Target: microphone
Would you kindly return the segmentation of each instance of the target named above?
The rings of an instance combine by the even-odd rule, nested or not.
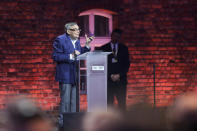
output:
[[[94,37],[93,33],[92,35],[91,33],[89,38],[87,35],[88,34],[85,34],[86,42],[91,43],[89,42],[93,41]],[[88,41],[87,42],[87,40],[88,40]]]
[[[77,50],[76,50],[73,52],[74,58],[77,58],[78,55],[80,55],[80,52]]]
[[[94,39],[91,37],[89,37],[90,41],[92,41]]]

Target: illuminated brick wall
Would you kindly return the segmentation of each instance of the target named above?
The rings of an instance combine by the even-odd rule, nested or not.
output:
[[[142,100],[147,100],[153,103],[153,89],[154,83],[153,64],[155,64],[155,75],[156,97],[156,102],[157,106],[162,106],[169,105],[177,95],[187,91],[192,91],[197,89],[197,70],[195,70],[197,63],[197,50],[196,31],[197,27],[196,23],[197,17],[195,12],[197,11],[194,6],[197,2],[186,0],[180,0],[182,1],[175,0],[171,1],[171,0],[163,2],[153,1],[140,0],[138,1],[129,1],[133,8],[125,5],[123,9],[124,13],[120,16],[120,25],[122,24],[125,31],[125,35],[126,43],[130,48],[131,65],[129,74],[128,97],[128,103],[132,103],[135,98],[139,101]]]
[[[163,1],[153,0],[128,0],[112,2],[112,0],[107,1],[102,0],[97,2],[90,0],[74,0],[70,1],[56,0],[1,0],[0,3],[0,67],[0,109],[5,108],[6,98],[16,95],[25,94],[34,99],[46,110],[58,110],[59,98],[59,94],[58,83],[54,81],[55,65],[51,59],[52,43],[55,37],[64,32],[63,27],[66,22],[76,20],[79,12],[89,9],[96,8],[103,8],[117,12],[119,14],[114,17],[114,26],[124,29],[124,42],[129,48],[131,63],[130,70],[128,74],[129,78],[127,103],[129,105],[138,101],[147,101],[153,103],[153,89],[154,83],[153,64],[155,64],[155,72],[156,102],[158,106],[166,106],[173,100],[175,96],[183,92],[196,90],[197,86],[197,72],[196,68],[197,64],[197,43],[196,39],[197,33],[197,10],[195,6],[197,3],[195,0],[167,0]]]

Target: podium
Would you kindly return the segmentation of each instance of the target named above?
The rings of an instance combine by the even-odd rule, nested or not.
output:
[[[112,53],[110,52],[87,52],[77,57],[77,60],[85,62],[82,64],[79,62],[78,83],[79,88],[77,88],[81,90],[81,93],[87,93],[87,112],[92,112],[97,108],[108,111],[107,110],[107,69],[108,55]],[[80,96],[79,94],[79,98],[80,100]]]

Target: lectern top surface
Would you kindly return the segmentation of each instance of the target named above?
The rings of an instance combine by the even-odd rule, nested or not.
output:
[[[98,51],[94,51],[96,52],[87,52],[78,56],[77,55],[77,60],[84,60],[88,57],[86,56],[93,55],[108,55],[112,53],[113,52],[104,52],[100,51],[102,52]]]

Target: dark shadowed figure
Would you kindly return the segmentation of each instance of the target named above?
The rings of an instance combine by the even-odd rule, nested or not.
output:
[[[116,97],[118,101],[119,108],[125,110],[126,106],[126,95],[127,87],[126,89],[127,81],[127,73],[129,69],[130,63],[129,59],[129,55],[127,46],[120,42],[122,34],[122,30],[118,29],[114,29],[111,35],[111,42],[108,43],[102,46],[97,48],[97,50],[101,50],[105,52],[111,52],[113,53],[109,55],[108,60],[108,88],[107,93],[108,91],[107,98],[108,104],[109,106],[113,106],[114,102],[114,97]]]

